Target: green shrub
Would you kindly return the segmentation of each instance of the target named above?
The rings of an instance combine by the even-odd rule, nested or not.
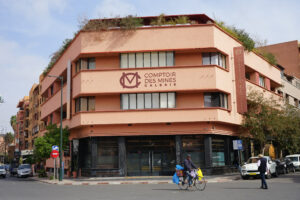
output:
[[[40,178],[47,177],[47,174],[45,170],[43,169],[37,171],[39,179]]]
[[[239,40],[243,45],[246,50],[250,52],[251,51],[253,50],[255,46],[255,42],[245,30],[241,29],[239,29],[233,26],[229,26],[224,23],[226,22],[215,20],[215,23],[223,30],[229,34],[233,37]]]

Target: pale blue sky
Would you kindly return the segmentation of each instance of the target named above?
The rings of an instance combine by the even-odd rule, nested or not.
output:
[[[16,114],[17,110],[16,106],[19,100],[28,94],[33,83],[38,81],[39,76],[47,65],[51,54],[58,49],[65,38],[71,38],[78,28],[78,20],[84,17],[91,18],[122,16],[130,14],[141,16],[150,16],[162,14],[194,14],[203,13],[212,18],[216,18],[226,22],[228,24],[244,29],[251,34],[251,36],[260,40],[267,40],[269,44],[277,43],[294,40],[300,40],[300,24],[299,19],[300,1],[296,0],[192,0],[83,0],[0,0],[0,78],[1,82],[0,87],[0,95],[2,95],[5,101],[0,107],[0,134],[5,127],[7,131],[12,131],[9,122],[10,116]]]

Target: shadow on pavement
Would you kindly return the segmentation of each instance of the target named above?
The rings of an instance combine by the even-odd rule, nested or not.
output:
[[[6,178],[0,178],[0,181],[7,181],[14,182],[12,181],[26,182],[30,182],[37,181],[27,177],[18,178],[15,176],[13,176],[7,175]]]
[[[227,188],[223,188],[226,189],[231,189],[229,190],[234,189],[245,189],[256,190],[260,190],[260,188],[251,188],[247,187],[249,188],[243,187],[238,187],[240,188],[234,187],[229,187]]]

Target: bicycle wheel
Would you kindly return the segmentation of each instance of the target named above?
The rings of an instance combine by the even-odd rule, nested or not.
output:
[[[179,189],[184,190],[186,190],[188,187],[188,183],[187,178],[184,179],[183,177],[179,177],[179,184],[178,185]]]
[[[204,177],[200,180],[199,179],[195,180],[195,186],[198,190],[203,191],[206,187],[206,181]]]

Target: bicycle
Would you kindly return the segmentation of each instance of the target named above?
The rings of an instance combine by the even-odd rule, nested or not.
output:
[[[188,182],[188,175],[183,176],[183,172],[182,171],[182,176],[179,176],[179,182],[178,187],[182,190],[194,190],[194,189],[202,191],[206,188],[206,181],[204,177],[199,177],[197,171],[201,169],[199,169],[195,170],[194,168],[193,172],[195,176],[193,177],[192,178],[192,182],[191,186]]]

